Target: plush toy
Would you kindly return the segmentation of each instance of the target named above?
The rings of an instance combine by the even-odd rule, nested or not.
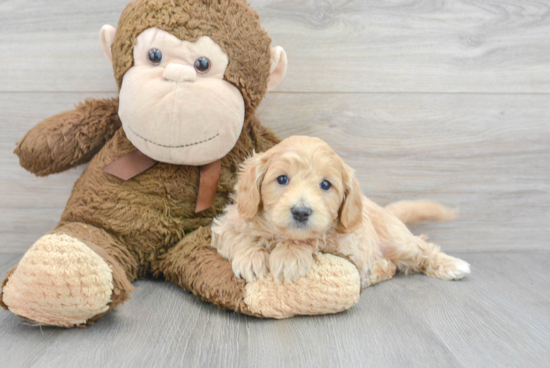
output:
[[[249,315],[280,318],[301,314],[335,313],[347,309],[357,302],[361,291],[357,269],[344,258],[328,254],[315,256],[315,264],[309,274],[294,283],[279,284],[272,281],[247,282],[234,276],[230,264],[211,247],[210,223],[229,201],[240,164],[253,153],[267,150],[280,140],[255,117],[255,111],[266,92],[281,82],[286,70],[286,54],[280,46],[270,50],[270,39],[260,25],[258,16],[244,0],[134,0],[124,9],[117,28],[103,26],[100,37],[106,54],[112,63],[120,94],[117,99],[87,100],[74,109],[46,119],[26,134],[15,150],[24,168],[40,177],[57,173],[87,162],[88,166],[76,183],[57,228],[36,241],[1,285],[0,304],[18,316],[41,325],[69,327],[91,324],[129,299],[133,280],[150,276],[165,279],[220,307]]]

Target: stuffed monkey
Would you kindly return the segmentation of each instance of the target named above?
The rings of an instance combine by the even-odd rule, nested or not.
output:
[[[15,152],[24,168],[39,176],[46,176],[89,162],[88,166],[76,183],[57,228],[39,239],[8,274],[2,285],[0,304],[18,316],[41,325],[71,327],[91,324],[130,298],[133,281],[145,277],[163,278],[222,308],[260,317],[284,318],[299,314],[334,313],[349,308],[357,302],[360,292],[358,271],[346,259],[333,255],[316,255],[316,264],[309,275],[294,283],[282,284],[264,280],[248,283],[234,276],[230,264],[210,246],[210,226],[213,218],[222,212],[235,185],[240,164],[254,152],[266,151],[280,140],[256,118],[255,111],[266,92],[276,87],[286,72],[286,54],[281,47],[270,49],[270,39],[260,25],[257,13],[243,0],[134,0],[123,11],[117,29],[107,25],[101,29],[100,37],[105,53],[112,63],[119,92],[119,98],[99,100],[88,99],[71,110],[51,117],[31,129],[17,145]]]

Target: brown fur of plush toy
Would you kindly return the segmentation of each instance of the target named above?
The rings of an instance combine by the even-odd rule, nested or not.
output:
[[[84,244],[102,258],[112,270],[112,281],[102,280],[112,286],[113,294],[108,309],[84,319],[77,316],[63,316],[57,320],[48,319],[37,323],[71,327],[93,322],[129,298],[132,281],[150,275],[164,277],[198,296],[223,308],[251,314],[244,303],[245,282],[234,278],[230,264],[210,248],[210,225],[213,219],[225,206],[236,182],[236,174],[241,163],[255,151],[260,152],[269,149],[280,140],[261,124],[253,113],[266,92],[270,68],[270,39],[260,25],[258,16],[245,1],[235,0],[166,1],[156,0],[135,1],[129,4],[122,14],[113,51],[115,77],[120,88],[123,75],[132,65],[132,51],[137,35],[149,27],[161,28],[183,39],[193,41],[207,34],[220,45],[231,59],[224,78],[240,89],[246,104],[246,116],[241,136],[232,151],[222,159],[222,170],[214,205],[206,211],[194,214],[200,176],[198,167],[160,163],[130,181],[123,181],[102,171],[103,167],[136,149],[126,137],[117,114],[118,100],[86,100],[73,110],[56,115],[38,124],[19,142],[15,151],[23,167],[40,177],[59,172],[90,161],[89,165],[75,185],[60,222],[51,235],[68,235],[78,242],[72,245],[77,248]],[[34,280],[31,273],[48,275],[47,265],[34,265],[32,272],[12,270],[4,282],[0,299],[4,308],[8,308],[20,316],[33,321],[39,310],[56,307],[35,302],[33,291],[41,288],[55,294],[55,282],[50,283],[47,276]],[[66,250],[52,248],[45,242],[40,249],[67,258]]]
[[[133,64],[132,50],[138,35],[146,29],[155,27],[175,35],[179,39],[193,42],[202,36],[209,35],[229,57],[230,62],[226,71],[225,79],[240,89],[245,101],[247,113],[252,113],[258,106],[266,92],[270,68],[270,38],[260,25],[258,15],[244,0],[176,0],[169,8],[164,0],[150,0],[148,1],[135,1],[129,4],[122,14],[117,29],[117,37],[112,49],[115,77],[120,90],[124,74]]]
[[[118,117],[118,99],[88,99],[78,104],[75,109],[55,115],[37,124],[23,139],[18,142],[14,153],[19,156],[21,166],[38,176],[45,176],[64,171],[89,161],[121,127],[121,123]]]
[[[127,182],[108,174],[101,169],[136,149],[126,136],[118,116],[119,99],[86,100],[73,110],[58,114],[43,121],[26,134],[15,150],[23,167],[38,176],[46,176],[89,162],[88,166],[76,183],[57,228],[38,240],[4,279],[0,293],[0,306],[37,325],[53,325],[65,327],[83,326],[94,322],[130,298],[133,280],[149,276],[164,278],[221,308],[261,317],[287,318],[294,315],[335,313],[351,307],[357,302],[361,291],[357,267],[339,255],[316,255],[315,271],[284,288],[273,282],[248,283],[235,277],[230,264],[210,246],[212,219],[222,211],[237,180],[238,167],[254,152],[263,152],[277,144],[280,140],[259,122],[254,112],[268,89],[275,84],[270,78],[271,66],[270,39],[260,25],[258,16],[244,0],[134,0],[127,6],[120,19],[112,47],[106,47],[113,64],[116,81],[120,90],[125,73],[133,66],[133,49],[139,34],[152,26],[168,32],[180,39],[192,42],[207,34],[230,59],[223,79],[239,89],[245,104],[245,117],[242,132],[235,146],[221,161],[221,173],[213,206],[204,212],[195,213],[199,182],[199,167],[159,163]],[[392,209],[413,220],[437,215],[425,215],[415,207],[398,207]],[[284,68],[275,74],[284,75]]]

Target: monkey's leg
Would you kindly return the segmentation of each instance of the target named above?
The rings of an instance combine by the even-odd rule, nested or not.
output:
[[[105,231],[90,225],[79,223],[69,223],[58,228],[42,237],[29,249],[16,267],[9,272],[2,285],[0,296],[0,305],[18,316],[40,325],[51,325],[65,327],[81,326],[91,324],[130,298],[129,293],[135,290],[130,282],[135,279],[137,263],[126,248]]]
[[[202,300],[212,303],[223,309],[234,310],[240,313],[259,317],[276,318],[285,318],[297,315],[312,315],[336,313],[347,309],[357,303],[361,290],[359,275],[356,267],[345,259],[329,254],[315,254],[315,265],[306,276],[292,282],[277,283],[269,273],[264,279],[247,282],[234,276],[230,262],[217,253],[217,250],[211,247],[211,232],[209,228],[200,228],[184,238],[156,262],[153,267],[157,276],[164,275],[166,279],[193,293]]]

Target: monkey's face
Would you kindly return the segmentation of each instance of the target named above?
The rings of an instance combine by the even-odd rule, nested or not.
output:
[[[287,65],[286,53],[280,46],[269,49],[270,39],[259,23],[259,17],[245,0],[214,1],[210,0],[135,0],[130,2],[121,15],[118,32],[114,27],[105,24],[100,32],[100,39],[107,57],[111,60],[120,92],[119,116],[128,139],[142,152],[155,160],[167,163],[198,166],[213,162],[226,156],[238,143],[246,117],[257,108],[266,91],[274,89],[284,78]]]
[[[224,157],[235,145],[240,135],[245,117],[245,106],[243,98],[239,90],[223,78],[229,61],[227,56],[211,38],[204,36],[194,42],[182,41],[169,33],[155,28],[150,28],[140,34],[134,47],[134,66],[128,70],[124,76],[121,88],[119,114],[125,132],[129,140],[144,154],[158,161],[175,164],[196,165],[203,165]]]

